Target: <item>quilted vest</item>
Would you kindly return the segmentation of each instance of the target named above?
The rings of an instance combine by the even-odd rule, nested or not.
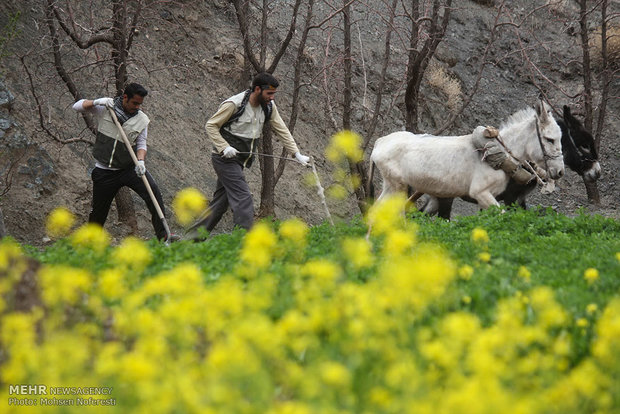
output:
[[[96,160],[107,167],[123,169],[133,165],[133,161],[119,130],[107,109],[99,120],[97,134],[95,144],[93,148],[93,155]],[[140,111],[125,122],[122,127],[129,141],[133,145],[135,150],[135,142],[139,134],[146,128],[150,121],[147,115]]]

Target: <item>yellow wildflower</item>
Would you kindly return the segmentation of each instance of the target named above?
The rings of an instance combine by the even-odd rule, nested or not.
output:
[[[486,252],[482,252],[478,254],[478,257],[482,262],[489,263],[491,259],[491,257],[490,253]]]
[[[318,183],[317,178],[312,171],[308,173],[306,173],[303,177],[303,182],[305,186],[310,187],[316,187]]]
[[[356,189],[360,187],[361,183],[361,178],[358,174],[354,174],[350,176],[350,184],[351,188]]]
[[[178,221],[181,225],[185,226],[193,222],[207,207],[207,201],[205,196],[198,190],[192,187],[188,187],[178,192],[175,197],[172,203],[172,207],[174,211]]]
[[[553,291],[547,287],[538,287],[531,292],[530,297],[532,306],[540,324],[545,327],[558,326],[563,324],[567,321],[567,316],[564,310],[555,300]]]
[[[464,296],[463,296],[461,300],[462,300],[463,303],[467,305],[468,304],[470,304],[472,300],[470,296],[466,295]]]
[[[618,364],[620,352],[620,299],[616,298],[611,301],[603,311],[601,317],[597,323],[596,328],[596,338],[592,346],[592,354],[603,364]]]
[[[473,274],[474,270],[472,266],[465,264],[458,269],[458,274],[461,279],[466,280],[470,280]]]
[[[586,310],[587,314],[591,315],[597,312],[598,311],[598,307],[597,304],[593,303],[591,303],[586,306]]]
[[[331,140],[325,152],[327,158],[332,162],[337,163],[347,159],[353,162],[358,162],[362,160],[363,156],[361,149],[361,138],[359,134],[348,130],[343,130],[333,135]]]
[[[383,251],[385,256],[397,256],[403,254],[406,250],[411,248],[414,244],[415,240],[415,235],[402,230],[394,230],[387,233],[384,243],[383,247]]]
[[[599,278],[599,273],[597,269],[593,268],[589,268],[585,270],[584,274],[584,278],[587,282],[590,285],[597,281]]]
[[[150,251],[144,242],[134,237],[130,236],[124,239],[119,246],[115,248],[112,254],[112,257],[116,263],[140,269],[142,269],[148,265],[152,259]]]
[[[307,233],[308,235],[309,228],[306,223],[301,220],[297,218],[292,218],[285,221],[281,224],[279,232],[282,237],[291,241],[297,244],[305,244]]]
[[[615,255],[615,256],[618,261],[620,261],[620,252],[617,252]]]
[[[475,243],[479,243],[483,244],[489,242],[489,237],[487,231],[481,228],[477,227],[472,230],[471,236],[471,240]]]
[[[576,325],[579,327],[584,328],[588,326],[589,324],[588,320],[584,318],[578,318],[576,321]]]
[[[98,279],[100,291],[102,295],[106,298],[111,299],[115,299],[120,298],[124,295],[126,291],[126,287],[124,283],[123,277],[123,273],[118,269],[106,269],[102,271]]]
[[[71,242],[75,248],[88,248],[97,252],[101,252],[107,248],[110,242],[110,236],[99,224],[93,223],[87,223],[74,232],[71,237]]]
[[[388,232],[398,228],[402,228],[404,224],[404,216],[406,200],[404,193],[396,193],[378,201],[370,207],[366,219],[367,223],[372,226],[372,230],[377,234],[387,234]]]
[[[374,404],[380,407],[388,408],[392,402],[392,397],[389,391],[384,388],[380,387],[375,387],[370,390],[369,396],[369,400]]]
[[[341,245],[346,258],[356,269],[365,268],[371,266],[373,262],[372,247],[370,243],[365,238],[346,238]]]
[[[148,359],[147,357],[139,353],[133,352],[123,356],[121,367],[121,378],[129,382],[137,382],[153,380],[157,372],[158,365],[157,361]]]
[[[48,235],[53,238],[59,238],[68,235],[71,229],[75,222],[75,217],[69,210],[64,207],[56,207],[48,216],[46,222],[46,231]]]
[[[314,411],[306,404],[302,402],[292,401],[276,401],[274,405],[266,414],[310,414]]]
[[[71,304],[75,304],[79,298],[81,293],[86,291],[91,286],[91,276],[86,270],[73,268],[65,266],[44,266],[39,272],[39,277],[42,288],[42,296],[44,301],[48,306],[52,307],[57,304],[66,303]]]
[[[266,223],[258,223],[247,233],[243,241],[243,245],[241,253],[241,258],[247,263],[255,266],[259,268],[265,268],[270,264],[274,247],[276,246],[277,240],[273,231]]]
[[[531,280],[531,272],[524,266],[520,266],[518,270],[518,276],[525,280],[528,284]]]
[[[327,283],[331,283],[340,275],[341,271],[338,265],[329,261],[325,260],[318,259],[314,259],[307,262],[304,266],[302,270],[302,274],[314,276],[319,283],[319,284],[323,286]]]
[[[333,184],[328,188],[327,193],[330,198],[337,200],[342,200],[346,198],[348,194],[348,193],[345,187],[340,184]]]
[[[340,387],[345,387],[349,385],[351,378],[350,373],[347,368],[338,362],[331,361],[322,363],[320,367],[321,377],[325,383],[329,386]]]

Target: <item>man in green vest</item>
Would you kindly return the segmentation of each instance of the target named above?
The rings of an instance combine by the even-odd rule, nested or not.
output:
[[[207,122],[205,128],[213,147],[211,157],[213,167],[217,176],[216,188],[208,210],[208,214],[188,229],[184,238],[199,241],[205,239],[200,233],[200,228],[211,232],[228,209],[232,209],[234,225],[241,228],[248,229],[253,225],[254,209],[252,196],[243,170],[250,167],[256,153],[258,141],[261,136],[264,124],[268,121],[276,137],[281,142],[288,153],[304,166],[308,166],[310,161],[308,156],[301,154],[288,128],[282,119],[273,100],[280,82],[272,75],[264,72],[255,76],[250,89],[235,95],[222,102],[218,110]]]
[[[151,220],[158,239],[165,240],[167,236],[166,231],[141,176],[146,177],[161,209],[165,213],[161,192],[145,166],[147,147],[146,143],[148,130],[149,118],[140,108],[148,92],[144,87],[136,83],[129,83],[125,89],[123,95],[115,98],[106,97],[93,100],[81,99],[72,106],[75,111],[91,113],[97,119],[97,134],[93,152],[96,163],[91,175],[93,183],[93,194],[92,207],[88,221],[104,226],[112,201],[121,187],[127,186],[137,193],[145,202],[151,214]],[[123,141],[122,136],[110,113],[108,108],[113,109],[119,122],[132,145],[139,163],[135,166],[130,154]]]

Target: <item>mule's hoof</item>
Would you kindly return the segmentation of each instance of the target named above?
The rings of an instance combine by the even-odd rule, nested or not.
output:
[[[484,131],[483,134],[486,138],[495,138],[499,136],[499,130],[494,127],[490,126],[487,126]]]

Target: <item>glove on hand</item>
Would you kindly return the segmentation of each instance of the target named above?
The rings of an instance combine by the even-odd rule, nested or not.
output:
[[[138,177],[142,177],[146,173],[146,169],[144,160],[138,160],[137,164],[135,167],[135,171]]]
[[[230,146],[228,146],[223,150],[222,154],[224,158],[231,158],[235,157],[238,153],[238,151],[234,148]]]
[[[309,166],[310,158],[310,157],[303,155],[299,152],[298,152],[294,155],[298,162],[305,166]]]
[[[109,108],[113,108],[114,104],[114,100],[113,98],[103,97],[105,98],[100,98],[93,100],[93,103],[94,105],[105,106]]]

